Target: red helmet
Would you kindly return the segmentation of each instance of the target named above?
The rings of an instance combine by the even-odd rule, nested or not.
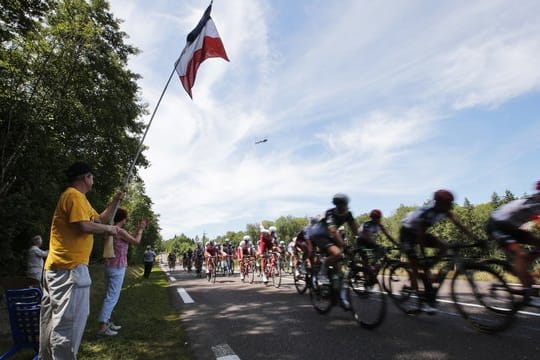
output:
[[[370,218],[375,219],[380,219],[382,217],[382,213],[379,209],[375,209],[370,212]]]
[[[435,191],[433,199],[437,202],[450,203],[452,203],[454,201],[454,197],[452,193],[450,191],[442,189]]]

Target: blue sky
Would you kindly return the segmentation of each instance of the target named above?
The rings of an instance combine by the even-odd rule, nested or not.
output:
[[[245,225],[288,215],[301,216],[320,214],[331,205],[332,194],[345,191],[351,198],[351,209],[356,216],[377,207],[389,216],[400,204],[419,205],[440,187],[453,190],[460,204],[466,197],[473,203],[487,202],[494,191],[502,195],[507,188],[517,195],[533,192],[533,185],[540,177],[537,156],[540,149],[540,1],[363,1],[215,0],[212,15],[231,62],[211,58],[200,66],[191,101],[175,74],[147,135],[145,155],[152,165],[141,173],[159,218],[164,240],[177,234],[214,236],[245,229]],[[142,51],[130,60],[129,67],[140,76],[141,97],[152,111],[192,28],[196,25],[210,1],[111,0],[111,9],[117,18],[125,20],[121,27],[130,37],[127,41]],[[260,138],[269,138],[267,143],[254,145]]]

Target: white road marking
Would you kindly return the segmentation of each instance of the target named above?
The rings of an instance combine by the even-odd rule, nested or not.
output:
[[[184,302],[185,303],[194,303],[194,300],[192,299],[184,288],[178,288],[177,291],[180,296]]]
[[[172,282],[176,281],[176,280],[172,275],[171,277],[170,275],[169,280]]]
[[[213,346],[211,349],[214,353],[216,357],[216,360],[240,360],[240,359],[234,352],[231,347],[227,344],[221,344],[219,345]]]

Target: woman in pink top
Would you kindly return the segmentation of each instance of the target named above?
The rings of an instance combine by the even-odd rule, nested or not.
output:
[[[135,236],[130,235],[123,227],[127,220],[127,210],[119,208],[116,213],[114,220],[115,225],[120,228],[118,235],[114,236],[114,248],[115,258],[105,259],[105,276],[106,292],[99,318],[99,326],[98,335],[107,335],[109,336],[116,335],[121,326],[113,324],[110,320],[112,312],[118,301],[124,278],[127,265],[127,255],[130,243],[135,244],[139,244],[141,240],[142,234],[147,224],[146,219],[139,222]]]

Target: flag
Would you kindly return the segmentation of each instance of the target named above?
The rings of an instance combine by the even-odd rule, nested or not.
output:
[[[185,47],[175,65],[175,69],[179,76],[182,85],[192,99],[192,94],[191,90],[194,84],[198,68],[202,62],[209,58],[220,57],[227,61],[229,61],[224,47],[214,23],[210,16],[212,4],[210,4],[196,27],[188,34]]]

